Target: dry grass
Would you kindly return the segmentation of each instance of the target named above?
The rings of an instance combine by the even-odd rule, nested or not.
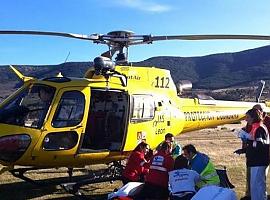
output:
[[[208,129],[184,134],[176,138],[180,144],[184,145],[190,143],[194,144],[198,150],[209,155],[213,162],[217,166],[227,166],[228,174],[232,183],[236,186],[235,190],[238,197],[244,196],[245,188],[245,155],[238,156],[233,154],[233,151],[241,146],[241,142],[232,134],[232,129],[243,126],[238,124],[239,125],[228,125],[212,129]],[[42,187],[37,187],[13,177],[10,173],[5,173],[0,176],[0,199],[35,199],[35,200],[39,199],[43,200],[48,199],[78,199],[67,192],[58,185],[59,181],[64,182],[68,180],[65,178],[67,175],[65,167],[59,169],[45,170],[34,172],[29,172],[28,176],[37,179],[52,179],[50,186]],[[108,182],[84,186],[80,191],[84,193],[88,199],[106,199],[107,194],[113,191],[113,189],[121,186],[120,181],[116,181],[112,184]],[[83,169],[78,169],[74,172],[77,177],[87,173],[87,170]],[[105,167],[105,165],[100,165],[99,168]],[[268,187],[268,193],[270,193],[270,188]],[[268,185],[270,185],[270,182],[268,178]]]

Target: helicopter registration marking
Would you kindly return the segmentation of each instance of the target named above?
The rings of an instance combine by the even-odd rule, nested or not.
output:
[[[158,76],[156,78],[155,77],[156,83],[154,87],[157,88],[169,88],[170,78],[168,77],[160,77]]]

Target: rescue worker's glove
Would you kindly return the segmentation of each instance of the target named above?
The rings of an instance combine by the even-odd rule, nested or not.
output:
[[[238,154],[238,155],[246,153],[246,150],[244,149],[238,149],[236,150],[232,153],[237,154]]]

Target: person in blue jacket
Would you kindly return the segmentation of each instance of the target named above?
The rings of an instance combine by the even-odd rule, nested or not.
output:
[[[201,176],[201,180],[197,185],[198,189],[199,188],[210,185],[215,185],[219,186],[220,184],[220,180],[215,168],[209,157],[205,154],[198,152],[194,146],[195,145],[189,144],[183,147],[183,154],[189,161],[189,168],[197,172]]]

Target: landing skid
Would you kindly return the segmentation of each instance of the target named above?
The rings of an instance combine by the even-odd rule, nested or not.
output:
[[[38,170],[42,168],[20,168],[18,169],[13,169],[9,171],[14,177],[19,178],[25,181],[35,185],[43,186],[45,185],[32,179],[25,176],[24,173],[28,172],[26,171]]]
[[[123,168],[123,166],[120,161],[116,161],[111,164],[105,169],[101,171],[90,171],[89,175],[81,177],[72,177],[73,173],[73,168],[68,168],[68,171],[69,179],[67,183],[63,183],[63,181],[59,183],[58,181],[58,184],[68,192],[74,195],[79,196],[83,196],[79,190],[82,186],[90,184],[104,182],[108,182],[108,181],[112,182],[116,180],[120,180]],[[40,170],[45,168],[36,168],[32,167],[34,168],[21,168],[9,170],[9,171],[14,177],[19,178],[25,181],[34,185],[41,186],[46,186],[51,185],[51,182],[48,182],[49,179],[43,182],[42,180],[34,180],[26,176],[25,175],[26,172],[36,170]],[[72,178],[75,178],[76,182],[71,182]]]
[[[67,177],[57,177],[45,179],[35,180],[30,178],[25,175],[26,172],[31,171],[37,170],[41,170],[52,169],[50,168],[36,168],[34,167],[30,168],[20,168],[8,170],[14,177],[18,178],[27,182],[34,185],[39,186],[44,186],[59,185],[63,183],[67,183],[73,181],[78,181],[88,177],[86,175],[74,176],[73,178],[73,168],[68,168],[67,172],[69,176]]]
[[[72,183],[68,183],[62,184],[61,185],[66,191],[76,196],[81,196],[83,195],[79,190],[82,186],[95,183],[106,182],[110,181],[111,183],[116,180],[120,180],[123,168],[123,166],[120,161],[115,161],[106,169],[103,172],[99,173],[93,173],[91,177],[77,182]]]
[[[25,175],[26,172],[36,170],[47,169],[45,168],[21,168],[9,170],[10,173],[15,177],[23,180],[34,185],[43,187],[46,186],[50,186],[56,182],[59,182],[55,185],[59,185],[69,193],[79,197],[82,198],[85,196],[79,191],[82,186],[95,183],[110,182],[112,183],[113,181],[120,180],[124,166],[121,163],[121,161],[115,161],[108,166],[108,168],[102,170],[96,171],[92,171],[87,175],[80,176],[76,176],[72,177],[73,173],[73,168],[68,168],[67,174],[70,176],[65,178],[67,182],[63,184],[63,179],[61,182],[62,176],[59,180],[59,178],[42,180],[35,180],[30,178],[26,176]],[[70,181],[73,179],[73,182]]]

